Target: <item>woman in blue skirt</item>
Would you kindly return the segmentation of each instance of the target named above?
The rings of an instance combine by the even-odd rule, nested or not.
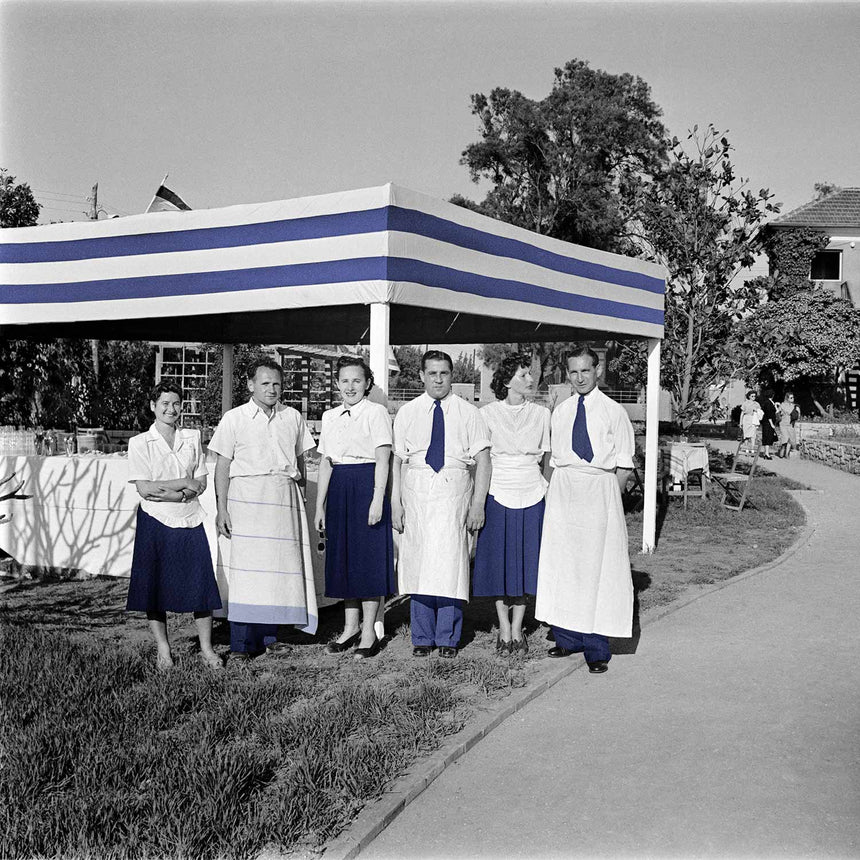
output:
[[[130,439],[128,447],[129,482],[134,483],[142,500],[138,510],[127,610],[145,612],[158,649],[157,665],[160,670],[174,666],[166,626],[166,612],[193,612],[203,661],[211,668],[222,668],[221,660],[211,647],[212,611],[221,607],[209,546],[203,525],[204,513],[198,499],[205,489],[207,473],[199,430],[177,427],[184,392],[177,384],[166,380],[157,384],[151,393],[149,406],[156,419],[149,430]]]
[[[478,536],[473,577],[473,596],[495,596],[499,626],[497,650],[503,654],[529,650],[522,628],[526,605],[525,594],[536,594],[538,562],[547,482],[542,475],[550,448],[550,410],[529,400],[535,394],[535,385],[530,369],[530,357],[524,354],[514,354],[504,360],[495,373],[491,386],[498,400],[481,409],[491,440],[492,477],[485,508],[485,525]]]
[[[345,626],[339,637],[327,645],[327,654],[339,654],[358,644],[354,656],[358,659],[376,656],[381,645],[373,627],[383,599],[396,590],[393,563],[393,543],[390,503],[386,493],[393,436],[387,408],[366,398],[373,384],[373,376],[365,361],[343,355],[336,364],[337,386],[344,403],[323,414],[318,450],[321,454],[315,520],[317,529],[326,535],[325,579],[327,597],[344,599],[345,603]]]

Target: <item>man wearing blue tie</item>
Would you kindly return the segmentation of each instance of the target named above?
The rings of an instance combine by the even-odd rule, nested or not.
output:
[[[551,658],[583,652],[591,673],[607,672],[611,652],[607,636],[626,637],[632,636],[633,587],[628,552],[628,538],[620,493],[633,467],[634,437],[632,426],[625,409],[596,388],[601,368],[598,354],[584,346],[569,355],[567,365],[573,396],[556,406],[551,418],[551,464],[554,469],[548,488],[539,565],[535,617],[551,625],[556,645],[548,651]]]
[[[420,375],[426,391],[400,408],[394,422],[394,461],[391,503],[393,528],[403,533],[398,560],[399,592],[411,594],[411,629],[414,656],[427,657],[435,644],[441,657],[455,658],[462,630],[462,607],[469,597],[469,559],[468,532],[481,529],[491,470],[488,433],[478,409],[452,393],[453,362],[448,354],[433,349],[423,354]],[[475,465],[474,484],[468,467]]]

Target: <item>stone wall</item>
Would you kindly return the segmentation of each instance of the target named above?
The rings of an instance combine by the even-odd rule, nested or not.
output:
[[[795,429],[799,440],[813,438],[828,437],[830,438],[848,435],[860,437],[860,423],[829,423],[804,421],[800,420],[795,424]]]
[[[823,438],[806,438],[800,441],[800,452],[802,457],[822,462],[827,465],[855,474],[860,475],[860,443],[841,441],[833,437]]]

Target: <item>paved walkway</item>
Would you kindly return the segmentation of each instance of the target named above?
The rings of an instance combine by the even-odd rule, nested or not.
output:
[[[770,570],[734,582],[645,627],[636,655],[617,656],[604,676],[577,671],[508,720],[443,773],[361,854],[362,858],[575,857],[860,857],[860,479],[808,461],[773,461],[773,469],[816,489],[802,494],[814,532],[806,545]]]

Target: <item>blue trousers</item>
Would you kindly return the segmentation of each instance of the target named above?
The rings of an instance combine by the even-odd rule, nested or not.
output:
[[[273,624],[236,622],[230,621],[230,651],[238,653],[249,653],[253,654],[262,652],[268,646],[277,641],[277,625]]]
[[[608,661],[612,658],[609,642],[606,636],[594,633],[586,634],[551,625],[556,644],[571,651],[584,652],[584,656],[587,662]]]
[[[413,646],[458,647],[462,629],[463,612],[462,608],[464,601],[452,598],[417,594],[411,594],[411,634]]]

